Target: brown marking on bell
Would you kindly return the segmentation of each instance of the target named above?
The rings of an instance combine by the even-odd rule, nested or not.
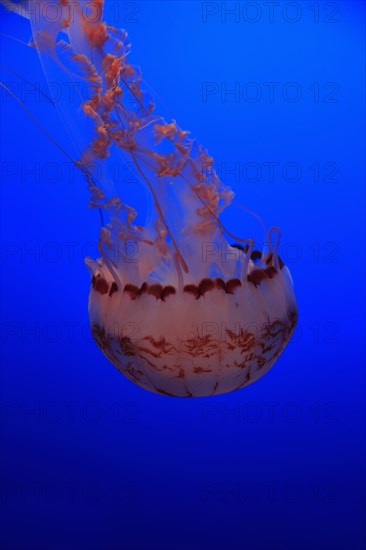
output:
[[[184,342],[185,347],[187,352],[194,357],[203,356],[207,357],[207,350],[210,343],[211,335],[206,335],[202,337],[198,336],[191,338],[186,339]]]
[[[277,271],[274,266],[270,266],[266,268],[264,270],[269,279],[272,279],[277,273]]]
[[[250,272],[247,277],[247,281],[251,283],[256,287],[264,280],[268,278],[267,274],[266,274],[265,270],[260,268],[261,269],[255,269]]]
[[[237,334],[233,331],[229,329],[226,329],[226,333],[235,346],[231,345],[231,349],[237,347],[241,349],[241,353],[248,351],[256,346],[256,338],[254,334],[246,331],[240,330],[239,334]]]
[[[218,288],[224,290],[226,289],[226,286],[224,280],[221,278],[216,278],[215,280],[215,284],[216,288]]]
[[[124,337],[119,338],[119,344],[122,351],[124,355],[128,356],[132,356],[136,355],[136,347],[132,342],[130,338],[126,336],[122,336]]]
[[[240,363],[235,365],[236,367],[240,369],[244,369],[247,368],[247,362],[245,359],[244,361]]]
[[[242,252],[247,253],[249,249],[249,245],[241,246],[243,245],[237,244],[232,244],[231,247],[235,248],[242,251]]]
[[[265,262],[267,266],[273,265],[273,253],[271,253],[266,257]],[[278,260],[280,268],[281,270],[285,266],[284,262],[281,260],[280,256],[278,256]]]
[[[93,337],[97,343],[98,345],[109,358],[111,358],[112,356],[112,363],[113,361],[113,356],[109,353],[110,349],[110,342],[108,336],[105,331],[105,329],[96,324],[92,324],[91,326],[91,330]]]
[[[140,290],[137,286],[130,284],[126,284],[123,292],[128,294],[130,296],[131,300],[135,300],[139,294]]]
[[[201,367],[194,367],[193,370],[194,373],[199,374],[208,373],[212,372],[212,369],[205,369]]]
[[[193,295],[197,300],[200,296],[201,295],[199,290],[197,286],[192,284],[190,284],[184,286],[184,292],[186,292]]]
[[[284,322],[281,321],[277,319],[272,321],[268,320],[262,327],[262,337],[266,340],[270,338],[276,338],[284,332]]]
[[[234,279],[230,279],[226,284],[225,289],[226,289],[226,293],[230,294],[234,294],[234,293],[237,288],[242,286],[241,282],[239,279],[235,278]]]
[[[295,309],[290,309],[287,314],[289,323],[290,323],[289,329],[291,333],[294,330],[297,323],[298,317],[298,311]]]
[[[163,290],[161,296],[161,300],[164,301],[170,296],[175,294],[176,292],[175,288],[172,286],[165,286]]]
[[[239,389],[243,387],[250,382],[250,381],[252,377],[251,378],[250,368],[247,374],[246,378],[243,383],[240,384],[237,389]]]
[[[256,250],[251,253],[251,260],[253,261],[257,261],[262,259],[262,253],[260,251]]]
[[[143,361],[154,371],[159,371],[162,369],[159,369],[155,361],[153,360],[160,358],[160,354],[158,353],[154,353],[150,351],[142,346],[138,346],[137,349],[136,355],[141,358],[142,354],[143,356]],[[144,354],[147,354],[153,358],[154,359],[150,359]]]
[[[141,378],[140,372],[133,368],[133,365],[131,368],[130,363],[129,363],[125,370],[128,374],[135,382],[139,382],[142,377]],[[124,371],[119,371],[122,372]]]
[[[164,337],[161,337],[160,340],[156,340],[151,336],[145,336],[134,343],[134,348],[137,355],[144,357],[144,361],[148,363],[153,369],[158,368],[155,363],[150,363],[148,356],[150,356],[156,359],[161,358],[162,355],[176,355],[177,351],[174,345],[166,341]],[[175,367],[171,367],[170,370],[175,370]]]
[[[158,388],[155,386],[154,386],[156,391],[160,394],[163,395],[169,396],[172,397],[176,397],[175,395],[165,391],[165,390]]]
[[[149,293],[149,286],[147,282],[144,282],[141,287],[139,291],[139,295],[146,294],[144,293]]]
[[[165,337],[161,336],[159,340],[155,340],[152,336],[145,336],[143,339],[147,341],[153,345],[156,348],[164,352],[164,353],[168,353],[171,346],[166,340]]]
[[[109,295],[110,296],[111,296],[116,292],[118,291],[117,283],[113,282],[110,288]]]
[[[273,343],[268,345],[267,346],[262,344],[261,347],[263,353],[267,353],[271,351],[275,348],[275,344]]]
[[[153,284],[155,285],[151,285],[148,289],[148,294],[154,296],[157,300],[161,298],[163,290],[163,286],[160,284]]]
[[[258,356],[257,361],[257,370],[259,370],[265,366],[267,362],[265,358],[262,356]]]
[[[215,288],[215,284],[213,280],[209,278],[206,278],[202,279],[198,286],[198,289],[201,295],[203,296],[206,292],[214,289]]]
[[[101,348],[104,346],[105,332],[100,326],[96,324],[92,324],[91,326],[91,330],[93,337]]]
[[[97,292],[101,294],[102,295],[107,294],[109,290],[109,286],[105,279],[99,275],[94,279],[94,285],[92,279],[92,284],[95,292]]]
[[[273,253],[269,253],[267,257],[265,258],[265,262],[267,266],[270,266],[272,264],[273,258]]]

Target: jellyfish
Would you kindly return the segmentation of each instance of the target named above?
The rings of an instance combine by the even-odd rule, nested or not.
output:
[[[279,256],[280,231],[276,226],[269,229],[262,251],[257,250],[253,238],[235,236],[223,225],[221,213],[232,205],[234,194],[218,177],[212,156],[174,120],[167,121],[155,112],[155,104],[145,85],[139,68],[129,63],[130,44],[127,33],[103,21],[103,0],[27,0],[17,4],[5,2],[7,7],[29,19],[32,31],[30,46],[36,49],[48,82],[62,78],[76,89],[75,101],[60,101],[56,106],[74,144],[77,155],[71,157],[83,176],[90,192],[89,207],[100,212],[99,258],[85,260],[91,279],[88,309],[91,329],[96,344],[113,365],[128,379],[144,389],[163,395],[179,397],[209,396],[234,391],[254,382],[267,373],[285,348],[295,328],[298,313],[291,274]],[[129,190],[126,184],[119,189],[111,182],[110,165],[116,160],[134,168],[138,183],[138,195],[149,203],[143,224],[138,223],[136,205],[128,203]]]

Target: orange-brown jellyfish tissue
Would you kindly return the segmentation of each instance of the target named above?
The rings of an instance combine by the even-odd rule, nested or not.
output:
[[[144,90],[140,70],[128,62],[129,45],[126,32],[115,28],[102,21],[103,0],[90,1],[86,4],[75,0],[29,0],[21,13],[31,20],[34,47],[38,50],[47,79],[61,78],[77,87],[73,102],[61,101],[57,107],[74,140],[79,156],[76,163],[85,176],[90,192],[90,206],[101,210],[102,225],[99,242],[100,259],[85,259],[92,278],[89,302],[89,313],[92,333],[98,346],[118,370],[134,383],[150,391],[165,395],[184,397],[205,396],[233,391],[256,381],[268,371],[289,342],[297,321],[297,307],[290,273],[278,255],[279,230],[273,227],[268,233],[268,245],[262,253],[256,251],[252,239],[233,237],[220,222],[220,213],[231,204],[233,193],[218,179],[213,160],[203,148],[173,121],[168,123],[154,112],[154,103]],[[130,166],[150,198],[152,207],[143,224],[136,222],[137,211],[125,201],[130,191],[123,184],[117,194],[111,181],[110,166],[116,161]]]

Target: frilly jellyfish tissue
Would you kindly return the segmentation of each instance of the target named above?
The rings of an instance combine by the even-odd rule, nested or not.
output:
[[[30,46],[37,50],[47,81],[54,82],[61,78],[83,90],[73,102],[61,101],[57,103],[59,113],[73,140],[77,153],[73,161],[83,174],[90,191],[90,207],[100,211],[99,259],[85,259],[91,278],[89,313],[91,330],[97,345],[114,366],[131,381],[147,390],[168,396],[187,397],[206,396],[234,391],[256,381],[268,371],[289,342],[297,321],[297,307],[291,276],[278,254],[280,230],[273,226],[269,231],[263,251],[256,250],[254,240],[248,235],[239,238],[228,231],[221,220],[221,214],[233,201],[233,192],[221,182],[214,168],[214,161],[205,149],[173,120],[169,122],[155,113],[153,100],[145,89],[139,68],[129,63],[130,45],[126,33],[103,21],[103,0],[28,0],[17,3],[2,0],[6,7],[29,19],[32,31]],[[151,202],[143,224],[137,223],[136,205],[126,203],[127,183],[116,191],[111,179],[111,164],[116,161],[132,167],[138,179],[137,188],[142,200]]]

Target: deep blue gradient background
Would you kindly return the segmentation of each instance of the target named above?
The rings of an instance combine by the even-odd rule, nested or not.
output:
[[[209,550],[362,550],[365,546],[364,517],[365,401],[364,245],[365,117],[365,3],[360,1],[279,3],[272,22],[265,2],[227,2],[171,1],[116,2],[107,0],[105,19],[128,30],[133,45],[132,60],[142,67],[145,79],[158,92],[158,111],[190,130],[213,155],[224,180],[235,190],[238,201],[259,213],[267,225],[278,224],[282,231],[281,254],[293,274],[300,312],[297,333],[273,369],[263,379],[239,392],[207,399],[180,400],[153,395],[128,382],[105,359],[89,336],[87,306],[90,280],[82,258],[94,255],[99,226],[97,212],[88,210],[85,183],[76,171],[71,178],[66,159],[11,97],[1,95],[2,195],[2,260],[1,471],[1,542],[5,550]],[[3,70],[1,80],[9,84],[60,145],[73,154],[69,138],[53,107],[33,94],[25,94],[24,81]],[[43,86],[45,81],[36,52],[2,35],[1,65]],[[237,207],[225,219],[233,230],[245,237],[256,235],[257,225]],[[3,32],[27,41],[30,36],[28,22],[1,10]],[[285,87],[292,82],[303,96],[291,103],[295,86]],[[240,98],[223,93],[239,85]],[[272,181],[267,163],[277,163]],[[268,82],[278,82],[271,99]],[[263,96],[252,102],[254,86]],[[226,14],[225,8],[241,9],[234,15]],[[208,85],[213,95],[204,96]]]

